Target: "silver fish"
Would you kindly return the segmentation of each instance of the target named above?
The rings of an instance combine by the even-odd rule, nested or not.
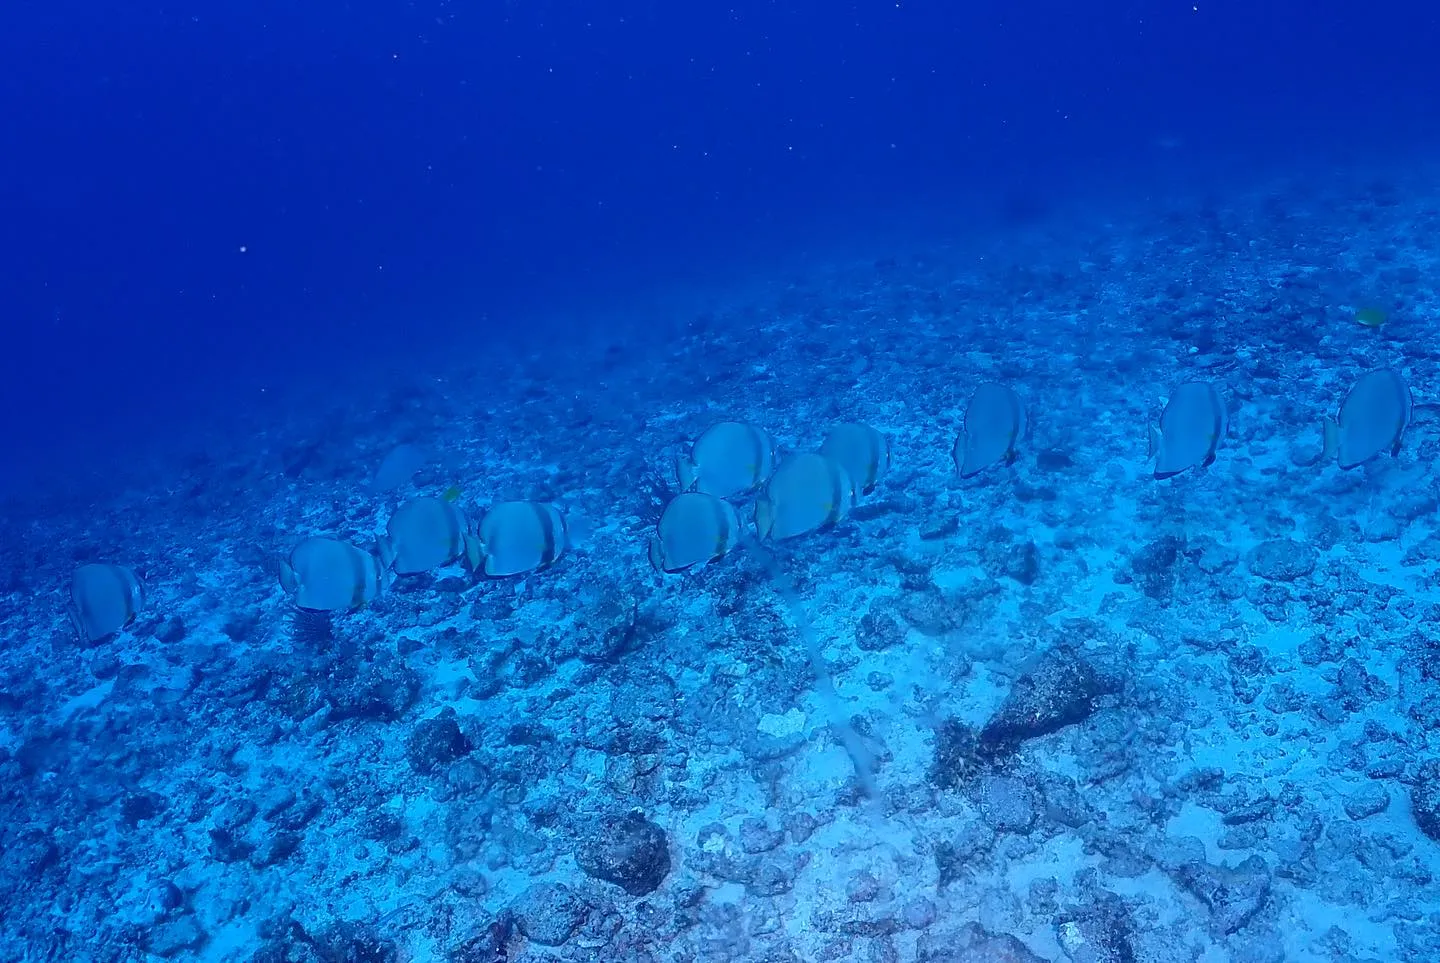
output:
[[[345,611],[359,608],[377,596],[383,588],[380,562],[373,554],[345,541],[326,537],[308,537],[295,546],[288,559],[280,564],[279,579],[282,587],[292,595],[298,608],[315,611]]]
[[[788,458],[781,463],[755,504],[756,529],[761,539],[784,539],[803,535],[834,524],[846,517],[856,501],[855,483],[841,463],[817,453],[801,453]]]
[[[649,555],[654,568],[663,572],[676,572],[719,558],[735,547],[740,542],[740,525],[734,507],[722,499],[700,492],[686,492],[674,497],[666,506],[658,522],[656,534],[651,538]]]
[[[1340,468],[1347,470],[1358,466],[1387,451],[1393,455],[1398,454],[1404,434],[1412,419],[1414,408],[1412,395],[1402,376],[1393,369],[1379,369],[1363,374],[1350,389],[1341,405],[1336,419],[1325,418],[1322,423],[1325,444],[1323,457],[1336,459]]]
[[[891,459],[888,441],[884,434],[866,423],[840,423],[833,427],[820,448],[820,453],[837,461],[848,471],[860,494],[869,494],[890,467]]]
[[[752,491],[766,480],[774,470],[775,444],[773,437],[763,428],[748,423],[724,421],[707,428],[694,442],[689,453],[678,457],[676,463],[676,477],[681,491],[696,491],[724,498]]]
[[[68,615],[79,636],[86,642],[97,641],[117,632],[132,622],[145,603],[145,594],[140,580],[132,570],[124,566],[112,564],[89,564],[78,567],[73,575]]]
[[[1177,387],[1169,399],[1162,413],[1159,426],[1149,425],[1149,455],[1155,458],[1154,476],[1158,479],[1168,478],[1194,467],[1204,467],[1214,463],[1216,451],[1228,428],[1227,415],[1223,400],[1215,386],[1207,382],[1188,382]]]
[[[503,577],[525,573],[551,565],[563,554],[568,545],[569,536],[564,515],[551,505],[527,501],[511,501],[494,504],[483,516],[476,535],[467,542],[467,556],[472,568],[490,577]]]
[[[966,409],[964,426],[954,445],[953,456],[960,478],[969,478],[997,463],[1012,464],[1016,456],[1016,446],[1025,433],[1026,415],[1018,395],[1009,387],[994,383],[981,383],[975,390]]]

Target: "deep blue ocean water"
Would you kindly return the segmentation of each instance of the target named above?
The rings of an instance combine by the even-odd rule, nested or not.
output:
[[[0,30],[0,834],[0,960],[1045,960],[1440,960],[1440,597],[1433,401],[1440,401],[1440,12],[1419,3],[637,3],[107,5],[26,0]],[[709,424],[732,419],[766,428],[781,465],[843,420],[873,424],[885,438],[889,472],[831,531],[729,552],[686,576],[656,573],[647,546],[677,485],[672,463]],[[442,492],[470,530],[501,500],[556,506],[574,530],[551,566],[492,580],[456,564],[394,578],[353,614],[297,615],[280,571],[306,536],[345,539],[370,559],[397,505]],[[1147,430],[1179,383],[1213,383],[1227,415],[1206,464],[1158,481],[1145,459]],[[957,478],[951,454],[977,383],[1011,386],[1026,416],[1010,451],[975,478]],[[66,616],[74,570],[84,563],[122,564],[144,583],[144,601],[118,634],[79,639]],[[1391,369],[1417,405],[1347,414],[1341,401],[1363,373]],[[1322,416],[1348,437],[1388,431],[1378,457],[1350,470],[1322,457]],[[374,474],[399,443],[418,446],[417,472],[387,489]],[[756,494],[730,499],[749,533]]]
[[[1435,142],[1434,16],[1423,6],[1187,4],[897,4],[709,6],[622,4],[598,13],[551,4],[410,4],[393,10],[360,5],[101,8],[66,2],[22,7],[3,39],[7,148],[3,153],[6,357],[7,436],[40,444],[164,435],[178,408],[224,409],[250,402],[257,385],[323,380],[342,364],[414,357],[420,367],[440,343],[481,350],[545,319],[549,331],[592,325],[584,316],[604,306],[607,326],[643,293],[743,283],[753,268],[848,249],[870,254],[893,238],[970,235],[1010,218],[1038,217],[1089,196],[1142,204],[1148,190],[1221,189],[1263,169],[1321,172],[1356,159],[1393,161]]]

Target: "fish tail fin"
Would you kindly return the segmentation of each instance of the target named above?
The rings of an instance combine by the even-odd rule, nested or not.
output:
[[[557,510],[563,525],[563,549],[578,550],[588,548],[593,541],[598,526],[592,518],[586,516],[570,510],[561,511]]]
[[[1153,423],[1147,426],[1148,430],[1147,435],[1147,458],[1152,458],[1156,457],[1160,450],[1163,441],[1163,437],[1159,429]]]
[[[967,434],[963,428],[958,434],[956,442],[952,451],[952,459],[954,463],[957,474],[961,477],[965,477],[964,463],[965,455]]]
[[[658,537],[652,536],[649,543],[649,558],[654,568],[659,572],[663,573],[667,571],[664,558],[663,548]]]
[[[1337,422],[1333,419],[1327,417],[1322,419],[1322,435],[1323,441],[1322,460],[1331,460],[1338,457],[1339,445],[1339,427]]]
[[[66,611],[68,617],[75,631],[77,636],[81,642],[86,642],[90,641],[79,609],[73,602],[67,604]]]
[[[393,541],[388,535],[382,535],[377,538],[377,553],[382,571],[390,571],[396,559],[396,553]]]
[[[478,537],[467,533],[464,537],[464,556],[466,563],[472,572],[480,572],[483,561],[483,545]]]
[[[295,594],[299,587],[297,575],[291,565],[285,561],[280,561],[278,569],[278,575],[280,584],[285,591],[290,594]]]
[[[769,538],[773,531],[775,520],[774,503],[767,497],[762,495],[755,501],[755,519],[757,535],[762,540]]]
[[[375,588],[376,595],[390,590],[400,577],[382,559],[380,564],[376,567]]]
[[[698,468],[690,457],[682,454],[676,457],[675,468],[677,481],[681,492],[687,492],[694,489],[698,480]]]

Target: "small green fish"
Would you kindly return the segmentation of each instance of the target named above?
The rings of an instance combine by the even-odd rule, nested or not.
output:
[[[1356,322],[1363,326],[1374,328],[1378,328],[1384,325],[1388,320],[1388,314],[1384,309],[1373,306],[1364,306],[1356,310],[1354,317]]]

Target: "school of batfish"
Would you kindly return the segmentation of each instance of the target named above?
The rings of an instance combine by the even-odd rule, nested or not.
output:
[[[865,423],[833,425],[818,451],[780,456],[773,436],[759,425],[724,420],[707,428],[675,462],[677,493],[663,509],[649,544],[649,557],[657,572],[679,574],[723,557],[748,539],[735,499],[752,495],[753,537],[762,541],[794,538],[836,525],[876,486],[892,464],[887,436]],[[423,495],[405,501],[392,512],[373,552],[344,540],[318,535],[304,538],[279,565],[279,582],[300,609],[337,613],[362,607],[399,577],[425,573],[457,562],[488,579],[518,576],[551,566],[573,544],[572,526],[560,509],[542,502],[512,501],[493,504],[472,528],[452,489],[442,496]],[[1365,372],[1349,389],[1335,417],[1322,419],[1324,446],[1311,465],[1331,460],[1348,471],[1386,452],[1397,454],[1416,407],[1402,375],[1389,368]],[[1229,427],[1224,399],[1215,383],[1195,381],[1177,386],[1149,431],[1149,457],[1154,460],[1154,477],[1162,480],[1212,463]],[[1012,465],[1028,428],[1024,405],[1012,387],[986,382],[973,389],[953,451],[956,473],[967,480],[997,465]],[[81,640],[96,642],[127,627],[144,607],[146,595],[139,575],[124,565],[95,563],[80,566],[73,574],[68,615]],[[400,444],[385,457],[373,478],[376,491],[391,491],[408,482],[426,459],[416,445]]]

